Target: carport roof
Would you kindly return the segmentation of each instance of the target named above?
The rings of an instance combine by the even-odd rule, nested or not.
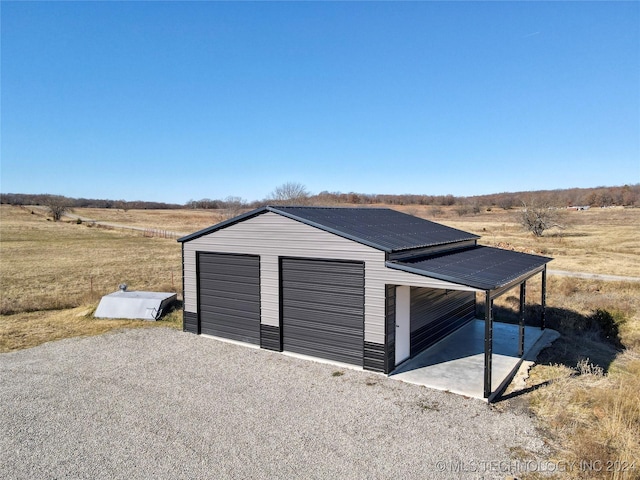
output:
[[[386,261],[387,267],[468,286],[482,290],[495,290],[515,283],[542,270],[551,258],[485,246],[475,246],[467,249],[402,261]]]
[[[179,243],[188,241],[255,216],[270,211],[346,238],[390,253],[404,250],[478,239],[476,235],[387,208],[314,207],[292,206],[267,206],[247,213],[179,239]]]

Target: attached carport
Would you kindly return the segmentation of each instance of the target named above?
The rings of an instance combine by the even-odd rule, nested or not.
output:
[[[184,331],[260,346],[266,349],[351,365],[371,371],[389,374],[476,320],[477,295],[483,295],[486,313],[483,342],[484,398],[492,396],[493,328],[492,301],[513,288],[520,287],[520,322],[516,347],[521,356],[525,348],[524,308],[527,280],[538,273],[543,275],[542,303],[544,312],[545,295],[545,268],[548,258],[477,245],[477,235],[389,209],[363,208],[268,206],[247,213],[179,239],[183,246]],[[539,326],[544,329],[544,313]]]
[[[485,320],[475,319],[426,350],[402,364],[390,374],[391,378],[473,398],[482,399],[491,402],[500,395],[509,384],[523,362],[529,366],[534,363],[539,352],[560,336],[553,330],[529,326],[525,327],[525,338],[524,355],[519,355],[518,350],[519,325],[493,322],[491,393],[489,397],[484,396],[483,374],[484,370],[484,342]]]
[[[494,325],[493,300],[519,286],[519,306],[516,345],[509,345],[509,351],[513,353],[517,352],[518,362],[506,375],[510,378],[521,361],[523,356],[536,342],[527,342],[527,332],[538,338],[545,329],[546,284],[546,264],[552,259],[544,257],[484,246],[476,246],[465,249],[401,261],[386,261],[386,267],[470,287],[483,294],[484,301],[483,376],[483,398],[490,400],[496,396],[507,381],[493,382]],[[428,362],[439,363],[432,354],[437,351],[447,351],[445,358],[466,358],[477,353],[477,331],[479,323],[477,321],[466,324],[457,332],[444,338],[421,354],[420,359],[429,358]],[[537,274],[541,274],[541,313],[538,327],[534,329],[525,327],[526,281]],[[400,366],[403,372],[410,368],[411,363]],[[425,363],[423,361],[412,359],[413,364]],[[448,346],[443,349],[443,342]],[[462,339],[468,343],[461,343]]]

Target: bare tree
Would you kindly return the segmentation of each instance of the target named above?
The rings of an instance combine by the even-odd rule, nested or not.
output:
[[[124,210],[122,211],[127,212],[129,208],[129,205],[127,201],[122,199],[114,202],[114,208]]]
[[[304,205],[308,203],[309,199],[309,193],[304,185],[296,182],[287,182],[277,187],[270,195],[268,201],[278,205]]]
[[[223,203],[224,207],[222,214],[226,220],[237,216],[241,214],[246,208],[246,201],[240,197],[234,196],[229,196],[225,198]]]
[[[565,228],[558,222],[559,218],[559,212],[557,208],[552,207],[547,204],[537,204],[534,202],[527,203],[523,202],[523,208],[519,214],[519,219],[521,224],[526,230],[531,232],[535,237],[541,237],[544,231],[553,228]]]
[[[71,210],[68,199],[62,196],[55,196],[51,195],[46,201],[46,206],[54,221],[59,221],[64,214]]]

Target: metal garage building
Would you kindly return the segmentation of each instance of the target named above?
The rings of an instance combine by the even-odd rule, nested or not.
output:
[[[389,209],[369,208],[279,207],[267,206],[250,212],[179,239],[182,244],[184,296],[184,330],[253,344],[271,350],[292,352],[356,365],[368,370],[389,373],[399,364],[442,339],[475,318],[477,292],[483,293],[485,302],[485,398],[491,394],[492,299],[520,285],[521,303],[521,344],[524,321],[523,309],[526,280],[541,272],[543,283],[542,303],[544,313],[546,266],[549,258],[477,245],[478,236]]]

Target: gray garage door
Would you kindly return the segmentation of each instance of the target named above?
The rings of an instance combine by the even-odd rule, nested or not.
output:
[[[260,285],[259,256],[211,253],[199,252],[198,257],[198,307],[201,333],[256,344],[260,344]]]
[[[364,263],[350,262],[283,258],[281,261],[283,350],[362,366],[363,356],[364,312]]]

